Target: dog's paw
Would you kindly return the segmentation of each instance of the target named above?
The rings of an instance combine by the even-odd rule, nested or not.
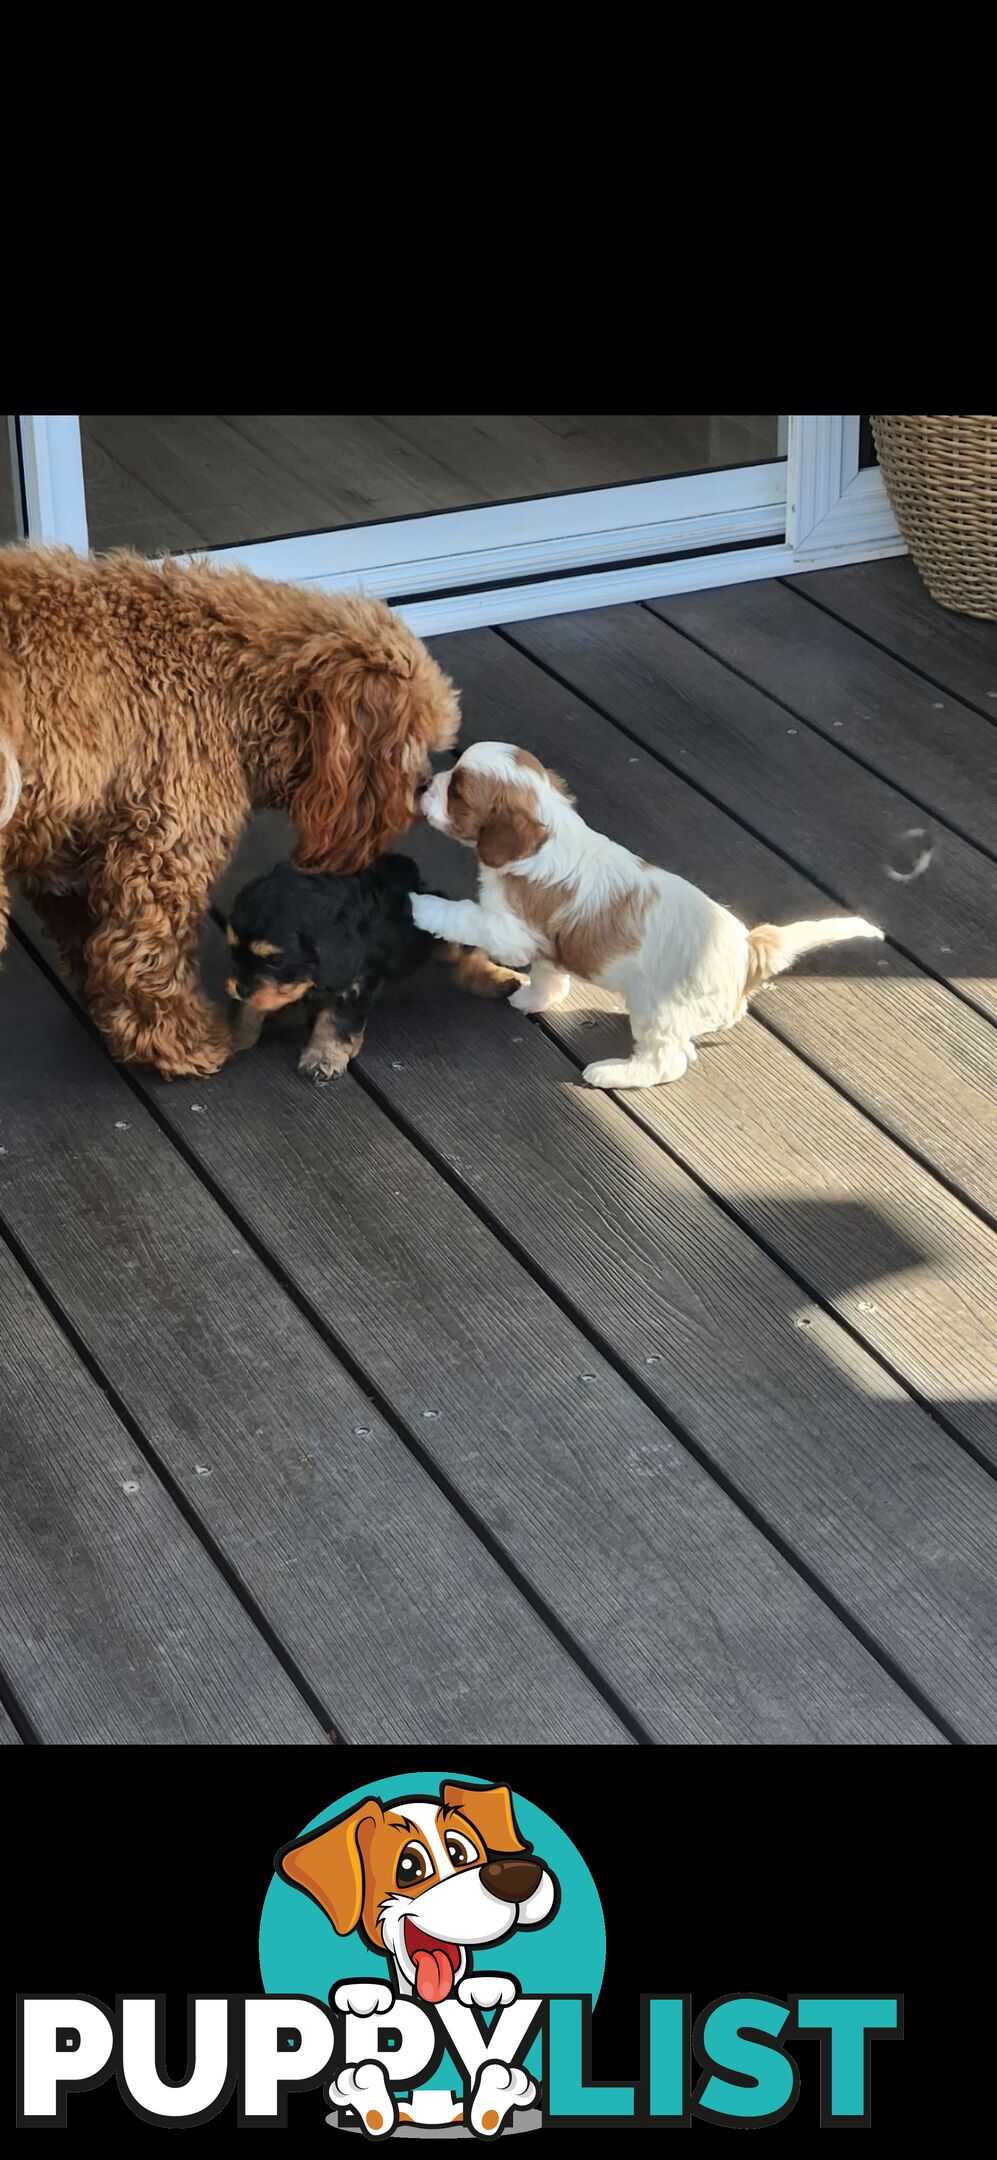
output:
[[[385,2014],[391,2007],[393,2000],[392,1991],[386,1983],[358,1980],[342,1983],[333,1991],[332,2006],[337,2012],[362,2018]]]
[[[302,1052],[298,1064],[298,1070],[304,1076],[319,1085],[323,1085],[342,1076],[348,1069],[350,1058],[348,1051],[344,1048],[308,1045]]]
[[[509,994],[516,992],[522,987],[522,973],[500,966],[486,960],[485,965],[490,971],[476,987],[478,995],[494,998],[508,997],[510,1002],[516,1002]]]
[[[562,1003],[568,994],[571,979],[566,975],[549,976],[527,982],[510,997],[508,1003],[517,1010],[529,1014],[541,1013]]]
[[[448,910],[452,904],[440,896],[426,893],[413,893],[410,897],[412,917],[417,927],[433,935],[441,936],[447,934]]]
[[[384,2137],[394,2130],[397,2120],[397,2106],[380,2064],[375,2061],[366,2061],[344,2068],[327,2088],[330,2105],[354,2109],[365,2134],[373,2138]]]
[[[214,1076],[226,1065],[234,1051],[230,1034],[226,1031],[224,1040],[218,1039],[196,1047],[186,1046],[155,1054],[153,1061],[160,1075],[167,1079],[200,1079]]]
[[[518,2066],[488,2058],[480,2067],[475,2083],[471,2106],[471,2129],[479,2135],[491,2136],[498,2133],[512,2109],[530,2107],[537,2098],[537,2089],[532,2079]]]
[[[509,2005],[517,1999],[519,1992],[518,1984],[512,1976],[482,1973],[469,1975],[459,1983],[457,1990],[458,1999],[463,2005],[486,2010]]]
[[[585,1083],[593,1087],[607,1089],[620,1084],[620,1076],[627,1071],[626,1062],[619,1060],[601,1060],[590,1064],[583,1069],[582,1078]]]
[[[629,1060],[610,1060],[598,1061],[584,1068],[582,1078],[589,1086],[605,1089],[639,1089],[679,1080],[686,1072],[689,1060],[685,1051],[677,1048],[667,1053],[652,1058],[636,1056]]]

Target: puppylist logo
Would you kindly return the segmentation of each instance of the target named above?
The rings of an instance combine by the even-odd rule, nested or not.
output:
[[[507,1786],[423,1775],[391,1777],[342,1797],[279,1849],[263,1910],[259,1937],[263,1996],[190,1996],[186,2078],[174,2084],[164,2072],[164,1998],[119,1995],[114,2013],[87,1995],[18,1997],[18,2127],[87,2125],[84,2095],[113,2074],[131,2111],[156,2126],[206,2125],[236,2096],[238,2127],[286,2126],[288,2093],[322,2089],[329,2126],[374,2140],[415,2135],[491,2138],[528,2130],[574,2126],[684,2127],[695,2119],[718,2126],[762,2127],[781,2122],[796,2105],[802,2081],[790,2045],[795,2038],[819,2039],[821,2127],[867,2127],[871,2120],[872,2042],[903,2035],[900,1996],[727,1994],[710,2003],[692,2027],[690,1996],[663,1992],[639,1997],[641,2075],[635,2084],[594,2084],[591,2075],[591,2017],[603,1983],[606,1941],[600,1894],[581,1854],[552,1818]]]

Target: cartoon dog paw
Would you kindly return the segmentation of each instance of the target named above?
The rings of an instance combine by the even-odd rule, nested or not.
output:
[[[383,1983],[357,1980],[342,1983],[335,1989],[332,1999],[333,2008],[338,2012],[363,2018],[385,2014],[391,2007],[393,1999],[390,1987]]]
[[[508,2115],[513,2109],[531,2106],[537,2097],[537,2087],[521,2067],[488,2058],[481,2066],[475,2083],[471,2105],[471,2128],[478,2134],[492,2136],[500,2131]]]
[[[397,2106],[380,2064],[374,2061],[366,2061],[345,2067],[330,2084],[328,2090],[330,2104],[355,2110],[362,2128],[369,2138],[382,2138],[393,2131],[397,2121]]]
[[[464,2005],[489,2011],[498,2006],[506,2007],[517,1999],[519,1992],[519,1985],[511,1976],[483,1973],[470,1975],[460,1982],[457,1989],[458,2000]]]

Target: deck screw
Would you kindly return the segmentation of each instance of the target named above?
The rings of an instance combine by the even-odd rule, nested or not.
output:
[[[808,1316],[800,1315],[794,1321],[794,1326],[798,1329],[808,1329],[812,1324],[811,1320]]]
[[[662,1362],[662,1358],[660,1354],[653,1353],[645,1357],[645,1364],[652,1365]]]
[[[578,1376],[581,1381],[585,1383],[595,1383],[597,1376],[593,1372],[581,1372]]]
[[[202,1103],[191,1103],[191,1109],[193,1114],[204,1114],[207,1106]]]
[[[436,1409],[425,1409],[422,1414],[425,1420],[437,1420],[441,1415],[440,1411]]]
[[[133,1494],[139,1491],[139,1484],[137,1480],[128,1480],[123,1483],[122,1488],[123,1492],[127,1494]]]
[[[786,731],[789,736],[794,736],[798,734],[798,730],[794,728],[791,728]]]
[[[372,1429],[363,1425],[359,1425],[353,1428],[354,1436],[361,1437],[370,1437]]]
[[[123,1120],[115,1121],[115,1129],[121,1131],[126,1131],[130,1129],[129,1124]]]
[[[199,1477],[210,1477],[212,1473],[209,1466],[195,1465],[195,1474]]]

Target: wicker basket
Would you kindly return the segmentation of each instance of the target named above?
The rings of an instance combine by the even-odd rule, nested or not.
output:
[[[871,416],[872,429],[886,488],[911,555],[931,596],[947,609],[997,621],[997,416],[903,416]]]

